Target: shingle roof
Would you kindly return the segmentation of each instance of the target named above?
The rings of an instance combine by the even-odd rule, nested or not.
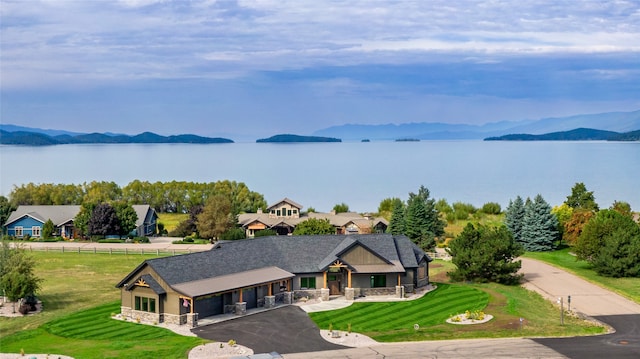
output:
[[[225,242],[221,242],[209,251],[146,260],[119,283],[118,287],[122,285],[142,267],[148,265],[166,282],[172,286],[177,284],[196,281],[274,266],[291,273],[298,274],[319,272],[339,258],[337,255],[356,242],[361,244],[390,263],[389,268],[400,265],[406,269],[418,267],[419,258],[427,255],[404,236],[395,236],[387,234],[370,234],[368,235],[322,235],[300,236],[274,236]]]
[[[30,216],[44,223],[49,219],[57,226],[59,226],[74,219],[81,210],[81,206],[77,205],[21,205],[13,212],[11,214],[4,225],[6,226],[26,215]],[[132,206],[138,217],[136,222],[136,226],[139,226],[143,224],[148,211],[152,210],[149,205],[132,205]]]

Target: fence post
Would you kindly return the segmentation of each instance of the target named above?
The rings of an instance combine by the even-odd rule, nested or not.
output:
[[[128,248],[125,248],[125,255],[128,255]]]
[[[64,246],[62,246],[62,253],[66,252],[65,251]]]
[[[159,249],[156,249],[156,256],[159,256]]]

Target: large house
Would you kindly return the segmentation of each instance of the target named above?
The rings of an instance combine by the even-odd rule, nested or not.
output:
[[[328,220],[336,228],[336,234],[357,234],[384,233],[389,223],[383,218],[372,218],[363,216],[357,213],[350,212],[344,213],[317,213],[313,212],[305,214],[302,213],[303,206],[287,198],[285,198],[267,207],[266,213],[260,210],[256,213],[247,213],[238,215],[238,222],[245,229],[247,237],[253,237],[257,231],[268,229],[274,230],[278,235],[287,235],[292,233],[297,225],[301,222],[311,218]]]
[[[328,300],[330,295],[344,295],[349,301],[364,295],[396,294],[401,296],[403,291],[410,292],[429,284],[428,264],[432,259],[406,237],[387,234],[349,235],[273,236],[219,243],[209,251],[145,260],[115,286],[121,290],[121,313],[124,317],[158,323],[163,322],[196,326],[198,318],[228,313],[243,315],[247,309],[262,307],[270,308],[280,303],[290,303],[297,297],[310,297]]]
[[[10,215],[4,226],[8,235],[20,238],[25,236],[36,237],[40,237],[44,223],[51,219],[55,227],[54,235],[67,239],[76,238],[78,234],[73,222],[76,217],[81,210],[81,206],[75,205],[21,205]],[[132,205],[133,208],[137,215],[136,227],[131,234],[135,236],[149,236],[155,234],[158,216],[154,209],[147,205]]]

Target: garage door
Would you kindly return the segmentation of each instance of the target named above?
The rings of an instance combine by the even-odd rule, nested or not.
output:
[[[257,288],[249,288],[251,289],[247,289],[243,290],[243,299],[246,303],[246,307],[247,309],[256,308],[257,306]]]
[[[220,294],[216,296],[208,297],[200,299],[200,298],[196,299],[195,304],[195,312],[199,313],[199,318],[202,318],[214,315],[223,314],[223,298]]]

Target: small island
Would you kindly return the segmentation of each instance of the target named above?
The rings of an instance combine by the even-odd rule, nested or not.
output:
[[[401,138],[394,140],[397,142],[419,142],[420,140],[421,139],[413,138]]]
[[[267,138],[263,139],[259,139],[255,142],[260,143],[299,143],[322,142],[342,142],[342,140],[337,138],[326,137],[312,136],[304,136],[289,134],[280,134]]]

